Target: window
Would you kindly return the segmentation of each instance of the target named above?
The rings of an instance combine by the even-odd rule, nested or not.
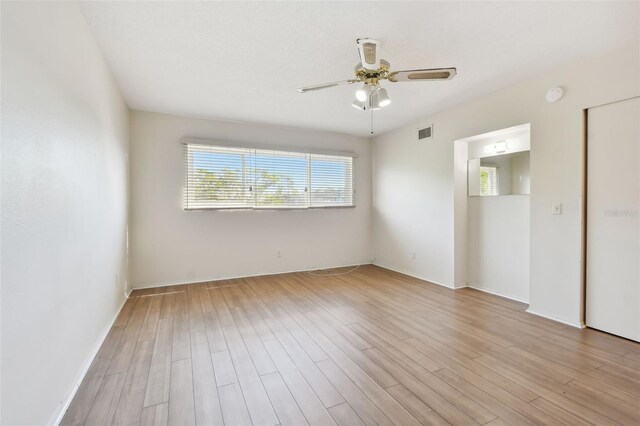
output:
[[[480,196],[490,196],[499,195],[498,190],[498,178],[497,167],[481,166],[480,169]]]
[[[350,156],[327,155],[270,150],[214,146],[202,144],[187,143],[183,146],[186,166],[185,193],[185,209],[231,209],[290,208],[347,207],[354,206],[354,194],[353,177],[354,159]]]
[[[344,157],[324,155],[317,155],[309,154],[310,182],[310,207],[317,207],[344,206],[353,206],[353,157]]]

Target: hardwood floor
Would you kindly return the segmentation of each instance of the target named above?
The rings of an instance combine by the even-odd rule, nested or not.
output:
[[[581,330],[525,313],[526,305],[469,289],[451,290],[374,266],[364,266],[349,275],[327,277],[296,273],[134,291],[124,306],[63,419],[62,424],[183,425],[274,425],[451,424],[455,425],[612,424],[640,425],[640,345],[593,330]]]

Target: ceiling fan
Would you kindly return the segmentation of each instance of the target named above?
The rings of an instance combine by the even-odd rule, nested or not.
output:
[[[320,90],[345,84],[365,83],[356,93],[356,99],[352,105],[356,108],[362,110],[376,110],[389,105],[391,101],[388,96],[386,89],[380,87],[380,80],[387,80],[394,83],[399,82],[450,80],[456,75],[456,67],[395,71],[391,71],[389,62],[380,58],[379,51],[380,41],[374,39],[362,38],[356,40],[357,47],[361,62],[357,64],[354,70],[355,78],[341,81],[299,88],[297,92],[302,93]]]

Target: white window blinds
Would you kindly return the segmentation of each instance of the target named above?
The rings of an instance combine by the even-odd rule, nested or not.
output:
[[[488,166],[480,166],[480,196],[490,196],[499,195],[498,186],[498,175],[496,167]]]
[[[310,166],[310,206],[315,207],[344,206],[349,206],[353,205],[353,158],[325,155],[317,155],[311,154],[309,160]]]
[[[201,144],[185,143],[184,154],[186,174],[185,183],[185,209],[289,208],[344,207],[354,206],[354,192],[353,178],[354,160],[351,156],[326,155],[270,150],[224,147]]]

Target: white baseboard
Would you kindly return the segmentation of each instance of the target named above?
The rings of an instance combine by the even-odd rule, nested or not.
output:
[[[469,284],[467,284],[466,287],[486,293],[504,298],[518,302],[523,303],[528,305],[529,304],[528,300],[521,299],[514,297],[502,294],[488,290],[484,288],[477,287]]]
[[[373,263],[373,265],[386,269],[405,275],[415,278],[450,289],[455,289],[455,287],[450,285],[445,284],[435,281],[431,280],[427,278],[410,273],[392,268],[379,263]]]
[[[558,322],[577,328],[585,328],[583,325],[574,323],[566,320],[534,311],[529,307],[526,311],[527,313],[548,319],[553,321]],[[481,288],[476,287],[472,285],[466,285],[470,288],[490,294],[501,297],[516,301],[522,303],[529,304],[529,302],[527,301],[494,292]]]
[[[129,295],[125,291],[125,298],[122,303],[122,305],[117,309],[113,318],[99,336],[88,356],[85,360],[74,385],[65,402],[61,407],[60,411],[56,413],[52,416],[53,421],[48,423],[58,426],[63,418],[77,392],[89,369],[99,350],[127,300]]]
[[[240,275],[220,277],[191,279],[186,281],[179,281],[163,282],[151,284],[134,285],[132,290],[136,290],[166,287],[176,285],[185,285],[206,282],[212,282],[224,280],[257,277],[282,274],[314,271],[318,270],[342,268],[372,264],[368,262],[363,263],[345,264],[336,266],[336,265],[321,267],[316,267],[307,269],[289,270],[273,272],[269,272],[246,275]]]
[[[530,308],[529,308],[525,311],[528,313],[548,319],[554,321],[562,323],[566,325],[581,329],[586,328],[582,324],[576,323],[563,319],[550,315],[545,314],[538,312],[535,311]]]
[[[374,261],[372,264],[396,272],[416,278],[451,289],[456,290],[460,288],[468,287],[494,295],[527,304],[529,303],[528,301],[520,300],[516,298],[496,293],[483,289],[472,286],[466,283],[466,286],[453,286],[447,285],[434,281],[430,280],[427,278],[419,276],[389,267]],[[577,328],[585,328],[583,325],[559,318],[534,311],[529,307],[525,312],[535,315],[558,322]]]

